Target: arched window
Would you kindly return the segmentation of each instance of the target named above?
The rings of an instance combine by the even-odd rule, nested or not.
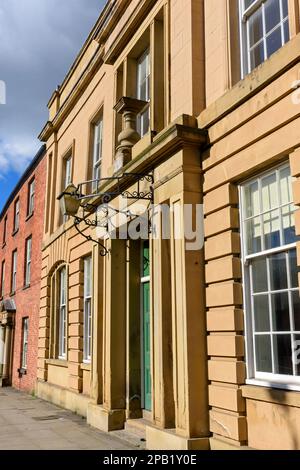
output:
[[[68,323],[67,318],[68,311],[67,304],[68,297],[67,292],[68,288],[67,279],[67,269],[66,265],[60,265],[54,272],[51,278],[51,318],[50,341],[51,348],[50,349],[50,354],[51,358],[66,360],[67,358],[67,327]]]

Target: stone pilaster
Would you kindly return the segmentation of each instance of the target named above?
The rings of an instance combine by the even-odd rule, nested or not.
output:
[[[245,375],[243,325],[241,269],[240,255],[239,214],[237,207],[238,201],[238,188],[230,184],[226,184],[204,196],[205,228],[206,295],[208,342],[208,375],[209,381],[210,429],[214,436],[236,445],[246,444],[247,439],[245,410],[245,401],[242,397],[241,386],[245,380]]]
[[[126,411],[126,244],[127,242],[123,240],[113,240],[109,239],[106,242],[109,253],[105,258],[104,263],[104,337],[103,378],[104,382],[103,395],[103,403],[101,407],[94,404],[90,404],[88,410],[88,423],[106,432],[123,428],[124,426]]]
[[[83,292],[84,288],[83,283],[83,261],[80,257],[72,262],[72,273],[69,273],[68,280],[68,299],[69,303],[68,320],[68,361],[69,387],[71,391],[78,393],[82,392],[82,372],[81,365],[83,361]]]

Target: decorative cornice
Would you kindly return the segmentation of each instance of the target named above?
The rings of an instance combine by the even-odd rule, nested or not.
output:
[[[207,143],[207,132],[208,131],[176,123],[172,124],[157,135],[152,143],[133,160],[131,161],[120,170],[120,175],[124,173],[141,174],[151,172],[155,166],[164,161],[179,150],[185,147],[204,147]],[[100,193],[113,192],[115,188],[115,182],[108,182],[98,189]],[[132,182],[132,178],[129,176],[123,178],[121,188],[119,183],[118,183],[121,190],[127,188]],[[101,204],[99,198],[95,197],[90,200],[91,205]]]
[[[132,13],[127,22],[122,29],[111,46],[106,52],[104,58],[104,63],[112,65],[114,63],[124,48],[128,43],[132,37],[132,31],[136,31],[146,17],[149,12],[158,0],[141,0],[138,6]]]
[[[99,46],[88,64],[80,76],[76,83],[67,97],[63,103],[52,121],[48,121],[38,137],[42,142],[46,142],[54,131],[58,130],[64,120],[70,111],[89,83],[95,73],[103,63],[104,46]]]

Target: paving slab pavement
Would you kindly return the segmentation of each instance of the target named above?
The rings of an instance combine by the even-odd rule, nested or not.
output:
[[[0,450],[126,450],[136,450],[135,446],[131,446],[128,442],[108,433],[102,432],[88,426],[85,419],[73,413],[37,398],[10,388],[0,390]]]

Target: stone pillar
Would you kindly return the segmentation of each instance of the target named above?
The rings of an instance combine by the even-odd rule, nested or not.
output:
[[[67,345],[68,375],[68,383],[70,391],[77,393],[81,393],[83,388],[83,378],[81,366],[83,359],[83,293],[84,289],[83,282],[83,261],[81,258],[73,260],[71,257],[70,264],[71,269],[67,269],[68,277],[68,303],[69,307],[68,314],[68,328],[67,333],[68,341]]]
[[[147,104],[146,102],[132,98],[126,97],[122,97],[115,106],[114,108],[117,113],[123,115],[124,119],[124,128],[118,137],[118,145],[114,163],[114,171],[117,172],[131,160],[132,151],[132,147],[140,140],[140,136],[136,129],[136,120],[137,116]]]
[[[98,244],[93,247],[93,264],[94,268],[93,291],[98,294],[93,296],[93,341],[91,381],[91,398],[94,404],[103,404],[103,277],[104,259],[100,254],[101,248]]]
[[[103,403],[101,407],[91,403],[88,408],[87,419],[89,424],[106,432],[123,429],[125,420],[126,400],[126,241],[122,240],[109,240],[105,242],[110,253],[104,258],[104,339],[103,376],[104,380],[103,389]]]
[[[195,237],[202,233],[202,186],[199,152],[198,148],[186,147],[172,157],[173,169],[177,165],[178,170],[164,185],[164,176],[168,169],[169,162],[165,162],[156,171],[155,203],[161,202],[160,198],[169,199],[171,224],[169,247],[166,240],[156,241],[157,258],[161,257],[161,266],[158,270],[159,261],[156,261],[157,283],[161,274],[161,287],[156,284],[156,292],[165,304],[162,308],[162,318],[159,310],[154,313],[156,325],[154,333],[156,363],[161,371],[160,378],[155,370],[155,414],[156,426],[146,426],[147,448],[155,450],[169,449],[192,450],[209,450],[209,427],[207,361],[205,303],[204,259],[202,237],[194,244],[185,239],[185,227],[195,231]],[[173,388],[174,389],[175,417],[174,429],[162,429],[169,419],[172,425],[172,416],[164,415],[163,408],[169,404],[160,402],[159,378],[164,384],[165,392],[169,391],[166,385],[170,379],[164,366],[170,358],[165,348],[160,345],[158,339],[168,328],[172,330]],[[167,293],[164,286],[168,281],[171,285],[171,321],[167,325],[168,311]],[[168,249],[170,249],[171,264],[170,281],[165,280],[165,264],[168,257]],[[187,218],[185,204],[189,207],[191,217]],[[199,214],[198,226],[196,226],[196,212],[198,208]],[[172,394],[168,398],[172,403]],[[161,302],[157,298],[154,302]]]
[[[238,199],[238,193],[237,186],[227,183],[214,190],[207,192],[204,199],[205,225],[206,299],[207,310],[208,350],[208,371],[210,383],[209,388],[210,422],[210,429],[216,439],[238,446],[247,444],[247,427],[245,413],[245,401],[242,396],[241,386],[245,382],[244,341],[244,336],[241,262],[239,257],[241,249],[240,245]]]
[[[171,282],[171,264],[170,241],[167,239],[163,239],[162,226],[162,221],[163,213],[159,212],[155,215],[155,229],[158,236],[152,242],[152,270],[153,274],[152,278],[153,300],[153,334],[152,344],[153,382],[153,420],[155,425],[163,429],[175,427],[175,415],[173,381],[172,328]]]
[[[206,332],[204,292],[204,276],[203,269],[204,263],[203,250],[188,251],[184,235],[185,220],[184,205],[188,204],[192,205],[194,218],[196,205],[201,203],[199,195],[185,192],[172,197],[170,201],[171,207],[171,249],[172,271],[172,298],[173,348],[174,360],[173,364],[175,401],[176,433],[188,440],[195,439],[197,448],[208,449],[209,445],[207,384],[206,345],[205,347]]]

